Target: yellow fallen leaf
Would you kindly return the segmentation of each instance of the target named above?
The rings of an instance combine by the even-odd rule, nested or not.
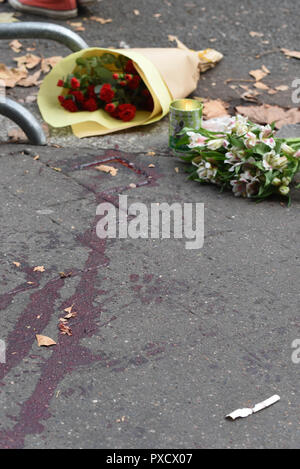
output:
[[[39,347],[43,346],[47,347],[57,345],[55,341],[52,339],[46,336],[41,335],[37,334],[36,335],[37,342]]]
[[[282,48],[281,51],[288,57],[299,59],[300,59],[300,51],[293,51],[288,49]]]
[[[270,88],[267,85],[259,81],[255,83],[254,86],[259,89],[263,90],[267,90]]]
[[[0,13],[0,23],[8,23],[17,22],[18,20],[14,17],[14,13],[10,13],[8,12],[6,13]]]
[[[100,166],[96,166],[95,169],[98,169],[96,170],[111,174],[112,176],[116,176],[118,171],[119,170],[111,166],[105,165],[98,165]]]
[[[111,18],[105,19],[101,17],[95,16],[91,16],[89,19],[93,21],[99,22],[99,23],[103,25],[109,23],[113,22]]]
[[[13,262],[14,265],[19,268],[21,266],[20,262]]]
[[[41,272],[41,273],[45,272],[45,270],[44,266],[37,266],[35,267],[34,267],[33,271],[36,272]]]

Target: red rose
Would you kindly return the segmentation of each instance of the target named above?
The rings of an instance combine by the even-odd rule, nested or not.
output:
[[[127,86],[127,82],[123,80],[119,82],[120,86],[124,87]]]
[[[138,88],[140,84],[141,80],[140,76],[139,75],[135,75],[130,81],[128,84],[128,87],[132,90],[134,90]]]
[[[74,89],[76,89],[80,87],[80,82],[77,78],[73,77],[71,80],[71,87]]]
[[[116,80],[119,79],[119,74],[117,73],[114,73],[112,76],[114,77],[112,78]]]
[[[75,102],[71,99],[64,99],[64,102],[63,100],[62,105],[67,111],[72,112],[77,112],[78,110],[78,108]]]
[[[60,87],[64,87],[64,81],[63,80],[59,80],[57,83],[57,86]]]
[[[93,85],[89,85],[87,91],[87,96],[90,98],[96,98],[95,90],[95,86]]]
[[[108,103],[105,107],[105,111],[111,114],[112,113],[115,111],[116,111],[117,107],[114,103]]]
[[[96,111],[98,109],[98,105],[96,100],[94,98],[90,98],[85,101],[84,101],[83,105],[83,109],[90,112]]]
[[[125,69],[126,73],[131,74],[135,74],[136,72],[136,70],[133,64],[132,60],[129,60],[126,65]]]
[[[80,91],[71,91],[70,94],[73,95],[78,103],[83,103],[83,102],[85,99],[83,93]]]
[[[125,74],[125,80],[129,81],[133,79],[133,75],[131,74]]]
[[[111,102],[115,95],[115,93],[111,87],[111,85],[109,84],[104,84],[101,89],[100,94],[100,99],[108,103]]]
[[[60,104],[63,104],[65,100],[65,97],[63,96],[58,96],[58,102],[59,100]]]
[[[119,117],[122,121],[127,122],[131,121],[135,116],[136,114],[136,108],[134,105],[130,104],[123,104],[118,107],[118,109]]]

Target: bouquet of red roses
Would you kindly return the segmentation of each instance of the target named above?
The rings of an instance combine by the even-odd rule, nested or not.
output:
[[[63,93],[57,98],[63,108],[70,112],[87,111],[93,112],[99,109],[103,109],[111,116],[124,122],[130,122],[135,116],[137,110],[153,111],[154,103],[151,94],[135,68],[132,60],[128,59],[123,55],[115,55],[107,53],[101,56],[93,56],[85,58],[81,57],[76,60],[76,69],[64,79],[60,79],[56,85],[63,88]]]

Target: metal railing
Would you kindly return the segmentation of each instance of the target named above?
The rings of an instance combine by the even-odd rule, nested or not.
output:
[[[0,39],[44,39],[53,40],[65,45],[73,52],[76,52],[88,48],[87,44],[79,35],[65,27],[53,23],[33,22],[21,22],[19,23],[4,23],[0,24]],[[46,138],[42,128],[32,113],[23,106],[12,100],[5,97],[0,97],[0,113],[13,121],[20,126],[27,136],[30,142],[35,145],[46,145]]]

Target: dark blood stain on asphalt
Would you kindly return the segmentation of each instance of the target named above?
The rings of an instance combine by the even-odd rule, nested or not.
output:
[[[40,364],[40,376],[37,384],[32,394],[20,407],[20,411],[18,417],[10,417],[16,422],[12,429],[0,431],[0,448],[23,448],[26,435],[43,433],[44,427],[41,422],[51,417],[49,409],[51,402],[59,383],[63,380],[65,376],[81,366],[90,365],[96,362],[102,362],[104,367],[117,364],[104,354],[93,354],[85,347],[80,345],[81,339],[91,336],[101,327],[98,323],[100,311],[94,307],[93,302],[103,291],[96,287],[99,282],[97,275],[98,269],[109,264],[109,259],[105,256],[106,241],[96,238],[97,216],[91,226],[84,234],[78,236],[78,242],[89,250],[88,258],[81,273],[77,271],[81,277],[74,294],[62,303],[60,310],[74,304],[74,310],[78,311],[81,320],[71,324],[73,333],[72,337],[60,336],[58,345],[52,349],[50,357]],[[0,382],[3,386],[3,379],[12,370],[26,357],[34,357],[30,354],[35,338],[35,334],[44,330],[57,310],[56,303],[60,296],[60,291],[67,280],[59,278],[50,281],[40,289],[32,293],[28,304],[8,337],[7,362],[5,366],[0,369]],[[143,184],[155,184],[159,176],[154,173],[137,167],[127,154],[125,159],[123,153],[109,150],[93,165],[102,164],[112,161],[127,167],[143,178]],[[33,275],[32,267],[25,266],[24,270],[28,281],[33,281],[34,285],[30,286],[26,283],[7,294],[0,296],[0,310],[7,308],[17,293],[32,288],[38,287],[38,277]],[[110,194],[105,193],[95,193],[97,204],[109,200],[116,203],[117,197],[112,196],[110,189]],[[132,360],[141,364],[142,356]],[[80,165],[82,171],[92,165]],[[121,188],[114,188],[114,193],[118,194]]]

